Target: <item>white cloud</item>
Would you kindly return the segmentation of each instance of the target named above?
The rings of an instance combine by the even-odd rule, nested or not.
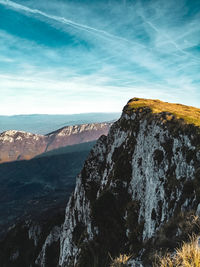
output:
[[[28,103],[34,102],[33,113],[42,113],[43,108],[51,113],[76,113],[92,111],[119,111],[128,99],[135,96],[157,98],[168,101],[177,102],[193,105],[199,105],[196,100],[199,95],[199,84],[193,82],[200,80],[199,64],[200,58],[191,50],[200,43],[199,24],[199,18],[197,14],[187,22],[180,24],[180,20],[185,13],[184,3],[173,11],[174,1],[168,1],[161,5],[161,1],[152,1],[143,6],[137,2],[133,5],[127,2],[120,6],[119,2],[110,10],[101,3],[95,8],[91,3],[91,8],[84,5],[76,6],[63,1],[62,10],[59,5],[52,1],[47,4],[29,1],[29,7],[10,1],[0,0],[0,4],[34,18],[43,21],[63,34],[69,33],[73,36],[76,47],[72,44],[56,47],[40,44],[35,40],[30,40],[0,31],[0,53],[6,55],[0,59],[0,92],[5,104],[1,108],[0,112],[5,112],[6,102],[14,103],[13,98],[17,99],[16,103],[25,103],[25,105],[21,104],[19,113],[30,113]],[[9,68],[1,67],[1,61],[9,64]],[[35,104],[37,98],[40,98],[39,104]],[[102,12],[97,13],[98,7]],[[85,46],[80,42],[86,42]]]

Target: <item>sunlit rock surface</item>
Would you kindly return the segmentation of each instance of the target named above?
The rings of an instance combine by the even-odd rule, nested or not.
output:
[[[200,183],[200,166],[199,147],[200,141],[199,128],[186,123],[182,120],[170,115],[168,112],[154,113],[147,107],[131,109],[126,106],[121,117],[111,128],[107,137],[102,136],[92,150],[80,174],[77,178],[76,188],[67,205],[65,220],[61,235],[61,243],[59,264],[63,267],[68,266],[108,266],[110,260],[109,253],[113,258],[121,253],[133,254],[137,260],[148,261],[151,249],[158,246],[171,248],[176,244],[172,243],[183,235],[182,231],[175,225],[170,234],[163,233],[163,240],[161,240],[161,231],[166,228],[179,218],[180,214],[186,214],[192,211],[199,212],[200,193],[198,187]],[[168,245],[163,244],[168,241]]]

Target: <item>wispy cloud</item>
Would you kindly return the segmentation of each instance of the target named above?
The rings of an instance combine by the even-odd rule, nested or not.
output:
[[[0,7],[4,13],[12,11],[12,17],[13,23],[21,23],[22,31],[10,27],[5,15],[0,23],[0,74],[1,97],[4,101],[5,105],[1,107],[0,113],[6,113],[6,103],[12,98],[24,99],[31,104],[30,100],[40,95],[40,108],[36,104],[34,113],[40,112],[44,109],[58,113],[58,109],[65,113],[75,112],[74,107],[79,99],[79,111],[96,111],[97,107],[105,111],[120,110],[127,100],[135,95],[143,97],[159,98],[163,100],[181,102],[187,104],[199,106],[199,94],[200,74],[199,70],[200,56],[200,35],[198,6],[187,6],[185,0],[171,1],[137,1],[133,3],[126,1],[95,2],[90,4],[50,1],[46,6],[44,2],[38,3],[34,1],[19,2],[0,0]],[[46,96],[55,102],[52,107]],[[105,96],[110,98],[108,102],[102,100]],[[28,112],[22,110],[18,113]],[[94,101],[98,104],[93,105]]]
[[[68,25],[75,28],[88,32],[91,34],[96,34],[101,37],[103,38],[114,39],[117,41],[121,41],[126,42],[133,45],[134,44],[136,44],[137,43],[133,42],[125,38],[123,38],[119,36],[114,35],[106,31],[94,28],[90,26],[83,24],[78,23],[74,21],[67,19],[63,17],[56,16],[48,14],[37,9],[32,9],[23,5],[15,3],[15,2],[7,0],[6,1],[2,0],[0,2],[0,3],[6,6],[8,6],[17,10],[27,12],[27,13],[40,15],[49,19],[51,19],[63,24]],[[137,45],[138,45],[142,46],[143,45],[138,43]]]

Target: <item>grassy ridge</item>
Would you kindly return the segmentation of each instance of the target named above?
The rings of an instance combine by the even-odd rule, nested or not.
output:
[[[149,107],[152,111],[152,113],[155,113],[168,112],[174,115],[179,119],[183,119],[186,123],[190,124],[194,124],[196,126],[200,127],[200,109],[193,107],[180,104],[177,104],[165,102],[158,100],[146,99],[138,98],[134,98],[129,101],[127,105],[126,110],[136,109],[144,107]],[[169,116],[168,119],[170,120],[172,117]]]

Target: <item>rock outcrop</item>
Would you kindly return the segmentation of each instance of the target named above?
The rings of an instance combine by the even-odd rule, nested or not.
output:
[[[28,160],[42,153],[62,147],[69,145],[79,144],[81,143],[93,141],[98,139],[102,134],[107,135],[109,129],[112,123],[93,123],[91,124],[85,124],[65,127],[53,132],[46,135],[41,135],[29,133],[22,131],[11,130],[4,132],[0,134],[0,163],[13,161],[18,160]]]
[[[153,256],[158,249],[174,249],[180,241],[185,239],[187,234],[197,230],[192,222],[196,212],[199,213],[200,199],[200,130],[198,124],[200,120],[200,110],[195,109],[196,118],[193,124],[190,123],[191,112],[187,111],[190,107],[166,103],[156,100],[151,100],[153,106],[148,104],[147,100],[134,98],[125,106],[121,118],[113,124],[107,137],[102,135],[91,152],[80,174],[77,178],[76,187],[67,205],[65,220],[61,234],[61,242],[59,266],[88,266],[109,266],[110,256],[113,258],[121,253],[131,254],[138,261],[142,261],[144,266],[151,266]]]

